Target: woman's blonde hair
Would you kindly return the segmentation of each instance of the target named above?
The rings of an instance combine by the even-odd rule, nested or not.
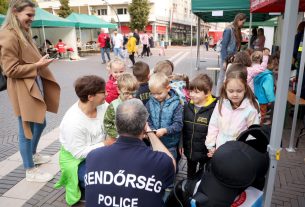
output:
[[[14,11],[17,12],[21,12],[27,7],[31,7],[33,8],[37,5],[30,0],[11,0],[9,4],[9,8],[8,8],[5,20],[1,28],[1,29],[5,29],[14,30],[23,43],[26,45],[32,41],[32,33],[30,28],[29,31],[25,31],[21,26],[19,21],[14,13]]]

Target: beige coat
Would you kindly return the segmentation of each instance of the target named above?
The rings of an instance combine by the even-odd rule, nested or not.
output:
[[[46,115],[46,110],[55,113],[58,111],[60,93],[60,88],[51,72],[48,68],[37,69],[34,63],[38,62],[41,56],[37,48],[33,43],[26,45],[21,42],[14,30],[3,29],[5,30],[0,30],[0,63],[4,72],[7,76],[7,91],[15,113],[18,116],[22,117],[25,136],[30,139],[32,135],[28,122],[43,123]],[[35,80],[35,79],[39,74],[43,82],[44,96],[41,95],[39,88]]]

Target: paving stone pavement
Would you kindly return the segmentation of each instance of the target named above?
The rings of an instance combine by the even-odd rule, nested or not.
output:
[[[280,207],[284,206],[299,207],[305,207],[305,137],[301,140],[299,148],[296,153],[289,153],[282,149],[281,159],[278,166],[276,178],[275,189],[272,200],[272,207]],[[60,105],[60,110],[58,114],[47,114],[47,126],[43,133],[46,134],[59,126],[61,120],[66,110],[77,100],[73,90],[73,83],[76,78],[85,74],[98,74],[107,77],[106,73],[105,66],[100,64],[98,55],[87,57],[86,61],[70,62],[66,63],[61,61],[54,63],[51,68],[61,86],[62,90]],[[18,151],[17,122],[13,114],[10,104],[7,104],[8,98],[6,93],[0,91],[0,162],[6,159]],[[56,207],[67,206],[64,198],[65,194],[64,189],[56,190],[52,187],[59,178],[60,173],[57,173],[54,179],[46,184],[33,196],[23,205],[28,207],[33,206],[52,206]],[[0,179],[0,196],[2,195],[24,178],[24,169],[21,165]],[[211,77],[215,77],[213,72],[202,70],[198,71],[188,70],[190,67],[189,58],[185,58],[181,61],[177,55],[172,61],[180,61],[175,70],[177,72],[184,72],[193,75],[202,72],[207,72]],[[59,149],[60,145],[58,139],[43,150],[44,154],[54,155]],[[179,165],[179,173],[177,176],[177,180],[186,178],[186,160],[182,159]],[[203,53],[208,56],[205,63],[200,63],[206,66],[215,66],[217,62],[216,55]],[[185,51],[185,48],[179,48],[176,50],[167,50],[167,56],[174,57],[180,50]],[[142,60],[148,62],[151,68],[160,58],[153,57],[149,59],[145,58]],[[289,130],[285,129],[284,132],[283,146],[288,146]],[[83,202],[74,206],[84,206]]]

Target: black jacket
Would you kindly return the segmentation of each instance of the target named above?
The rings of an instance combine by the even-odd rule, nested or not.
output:
[[[217,101],[216,98],[209,106],[205,107],[201,107],[199,111],[195,114],[195,108],[193,103],[189,102],[184,106],[184,115],[183,138],[183,143],[184,153],[186,157],[190,160],[195,161],[201,161],[209,158],[207,156],[208,151],[205,145],[205,142],[208,130],[208,125],[214,109]]]

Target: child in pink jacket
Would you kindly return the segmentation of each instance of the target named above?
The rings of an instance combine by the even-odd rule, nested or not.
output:
[[[247,76],[243,71],[245,70],[244,66],[240,64],[232,64],[228,73],[224,84],[222,88],[219,101],[216,105],[209,123],[208,132],[206,139],[205,144],[209,152],[207,156],[212,157],[216,149],[220,146],[228,141],[236,140],[239,134],[245,130],[251,125],[260,123],[259,112],[259,106],[256,100],[252,91],[247,83]]]
[[[264,55],[262,51],[256,51],[252,53],[251,58],[252,63],[251,67],[247,67],[247,82],[250,87],[252,90],[253,93],[254,91],[254,79],[257,75],[265,70],[266,70],[268,61],[268,55]],[[265,51],[264,51],[265,54],[267,52]],[[265,49],[268,50],[270,49]]]

